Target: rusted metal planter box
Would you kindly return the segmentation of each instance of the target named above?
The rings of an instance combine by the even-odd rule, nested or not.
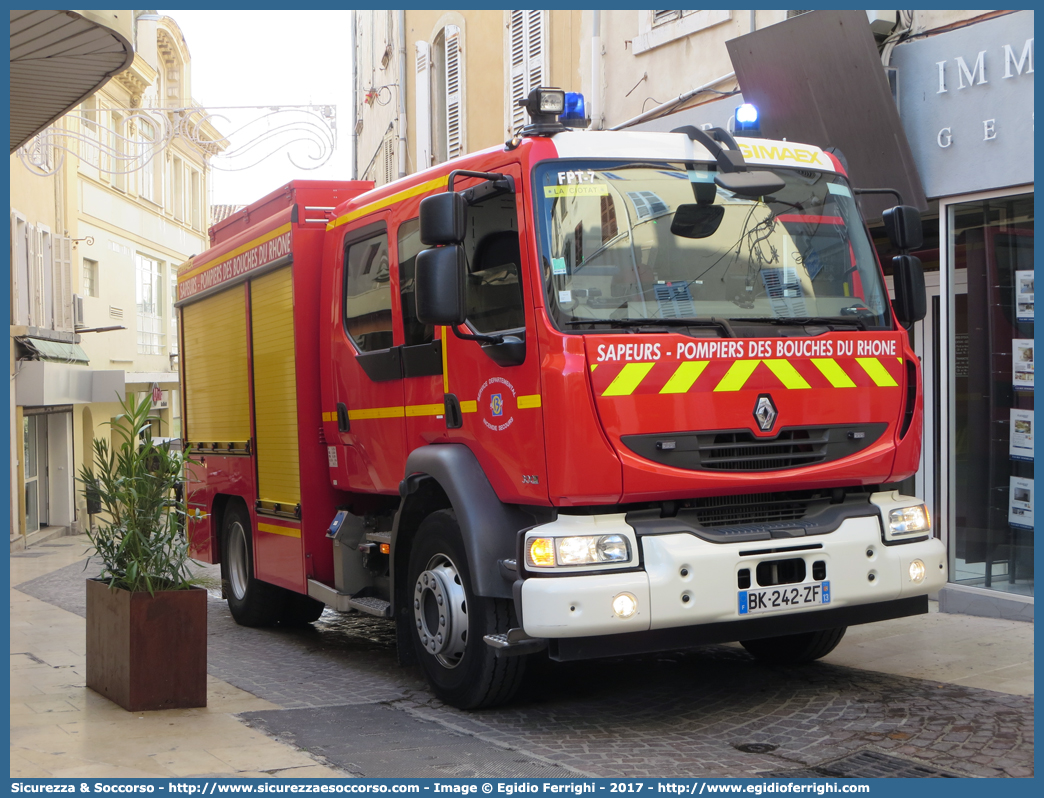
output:
[[[206,706],[206,610],[207,592],[203,588],[175,591],[159,591],[154,595],[110,589],[105,582],[89,579],[87,583],[86,685],[129,711],[136,711]]]

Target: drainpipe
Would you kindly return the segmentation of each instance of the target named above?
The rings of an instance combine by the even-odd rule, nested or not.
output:
[[[357,86],[359,70],[358,55],[358,49],[356,40],[357,28],[357,11],[352,9],[350,17],[350,39],[352,52],[353,70],[350,95],[350,115],[352,154],[350,180],[357,180],[358,142],[357,125],[358,121],[357,96]]]
[[[749,13],[749,33],[753,33],[757,30],[756,19],[757,10],[751,10]]]
[[[398,13],[399,33],[399,67],[398,86],[399,108],[397,127],[399,140],[398,153],[399,170],[398,177],[402,178],[406,176],[407,153],[406,132],[406,123],[407,125],[405,92],[406,84],[406,48],[405,11],[400,9]]]
[[[592,20],[591,57],[591,75],[592,85],[589,106],[590,119],[592,120],[592,129],[598,130],[602,128],[601,115],[601,88],[602,84],[601,67],[602,63],[601,54],[602,47],[600,33],[600,10],[594,10]]]

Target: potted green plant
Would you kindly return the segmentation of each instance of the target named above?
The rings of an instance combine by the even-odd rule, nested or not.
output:
[[[123,412],[110,423],[115,433],[112,445],[106,439],[93,440],[94,465],[80,469],[86,495],[102,510],[96,527],[88,532],[93,558],[101,561],[101,574],[87,581],[86,685],[129,711],[206,706],[206,591],[192,572],[187,542],[182,531],[185,508],[175,493],[184,468],[181,455],[166,444],[154,445],[150,423],[151,402],[131,395],[121,402]]]

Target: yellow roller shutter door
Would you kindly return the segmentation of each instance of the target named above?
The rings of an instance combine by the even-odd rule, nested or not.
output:
[[[260,500],[292,506],[300,502],[300,488],[293,316],[293,293],[291,267],[285,267],[251,282],[251,295],[256,445]]]
[[[186,433],[190,442],[246,442],[250,438],[245,297],[243,287],[239,286],[184,307],[182,319],[184,334],[183,368],[186,387]]]

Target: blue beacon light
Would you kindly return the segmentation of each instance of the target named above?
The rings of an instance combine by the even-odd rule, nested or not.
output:
[[[568,127],[586,127],[591,121],[586,117],[585,106],[585,101],[583,95],[577,92],[568,92],[565,94],[564,111],[558,118],[560,122]]]
[[[755,135],[760,133],[759,113],[757,107],[749,103],[744,103],[736,108],[734,119],[735,119],[734,128],[736,134],[747,133]]]

